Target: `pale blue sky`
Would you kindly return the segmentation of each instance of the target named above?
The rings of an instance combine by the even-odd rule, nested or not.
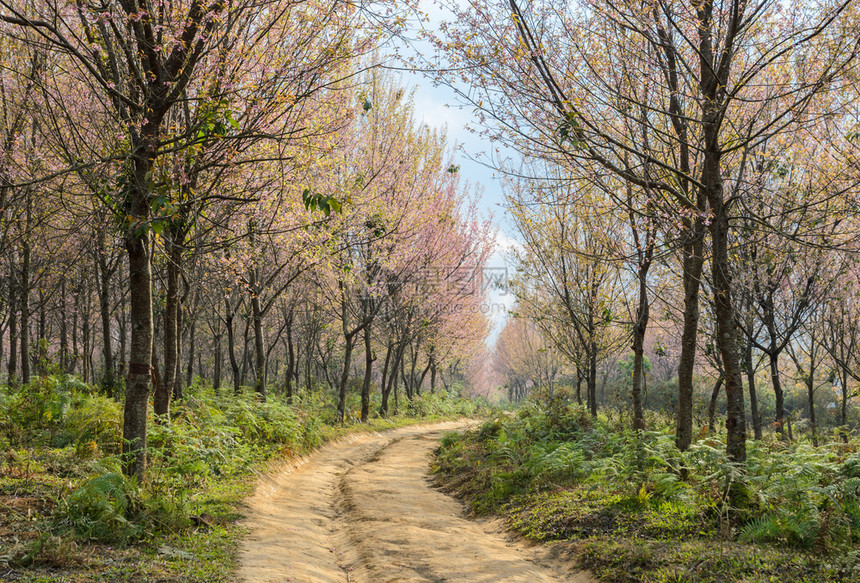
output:
[[[491,142],[478,132],[479,128],[473,117],[473,108],[464,106],[453,89],[445,85],[436,85],[422,73],[402,71],[402,81],[408,87],[414,89],[416,120],[435,127],[446,127],[449,146],[455,148],[456,163],[460,166],[461,181],[467,182],[481,193],[479,210],[483,218],[491,217],[498,229],[496,240],[496,250],[488,265],[494,277],[502,270],[511,271],[506,257],[512,246],[517,245],[513,231],[505,215],[503,187],[496,171],[479,161],[496,160],[495,150],[498,145]],[[493,323],[493,331],[487,343],[493,344],[505,321],[505,310],[512,307],[512,296],[496,290],[491,292],[486,310]],[[414,41],[408,44],[400,43],[397,50],[400,54],[408,56],[433,50],[427,42]],[[423,0],[421,8],[430,15],[431,21],[423,26],[436,26],[445,16],[445,12],[428,0]],[[430,55],[424,54],[425,60],[430,61]]]

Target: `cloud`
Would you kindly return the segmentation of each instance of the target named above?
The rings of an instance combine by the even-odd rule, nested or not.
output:
[[[500,228],[496,236],[496,248],[504,252],[509,252],[515,250],[519,251],[523,249],[523,244],[509,235],[503,230]]]

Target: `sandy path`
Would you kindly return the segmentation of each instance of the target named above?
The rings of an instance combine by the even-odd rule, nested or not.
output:
[[[594,580],[561,561],[550,561],[538,550],[511,541],[496,523],[471,521],[463,517],[463,507],[457,501],[432,488],[427,477],[429,454],[446,431],[462,428],[462,424],[446,423],[429,426],[414,426],[384,433],[366,434],[326,446],[296,466],[266,480],[251,499],[247,525],[251,531],[242,548],[240,576],[249,582],[356,583],[423,582],[489,583],[494,582],[527,583],[590,583]]]

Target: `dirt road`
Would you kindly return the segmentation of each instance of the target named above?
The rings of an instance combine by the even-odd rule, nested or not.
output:
[[[324,447],[301,463],[265,481],[251,500],[247,525],[251,532],[242,549],[240,576],[250,583],[291,582],[326,583],[452,582],[457,583],[591,583],[595,580],[559,560],[549,560],[540,549],[513,542],[497,522],[468,521],[459,502],[432,488],[427,475],[430,453],[444,433],[464,426],[460,423],[446,423],[429,426],[415,426],[384,433],[365,434]]]

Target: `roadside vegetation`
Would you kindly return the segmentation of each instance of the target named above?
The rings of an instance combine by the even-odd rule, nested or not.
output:
[[[579,564],[606,582],[795,582],[860,581],[860,444],[857,439],[828,441],[815,447],[805,437],[791,443],[771,434],[749,444],[746,470],[728,460],[723,439],[712,435],[701,438],[683,452],[677,449],[670,420],[649,414],[649,431],[636,433],[617,415],[592,417],[585,407],[570,404],[563,394],[552,399],[530,398],[514,415],[501,415],[471,432],[446,435],[434,461],[434,472],[440,485],[464,499],[474,515],[502,515],[510,528],[532,540],[572,545]]]
[[[18,389],[0,387],[0,524],[0,580],[35,582],[60,581],[208,582],[233,580],[241,536],[242,500],[254,491],[256,476],[346,433],[389,428],[418,421],[477,414],[477,404],[444,391],[414,397],[400,414],[359,424],[359,394],[348,394],[346,424],[335,424],[334,393],[322,391],[300,396],[292,406],[277,394],[262,402],[252,394],[216,396],[210,387],[196,384],[186,388],[184,400],[174,403],[170,423],[149,423],[148,435],[149,470],[144,481],[121,474],[121,404],[70,375],[43,376]]]

